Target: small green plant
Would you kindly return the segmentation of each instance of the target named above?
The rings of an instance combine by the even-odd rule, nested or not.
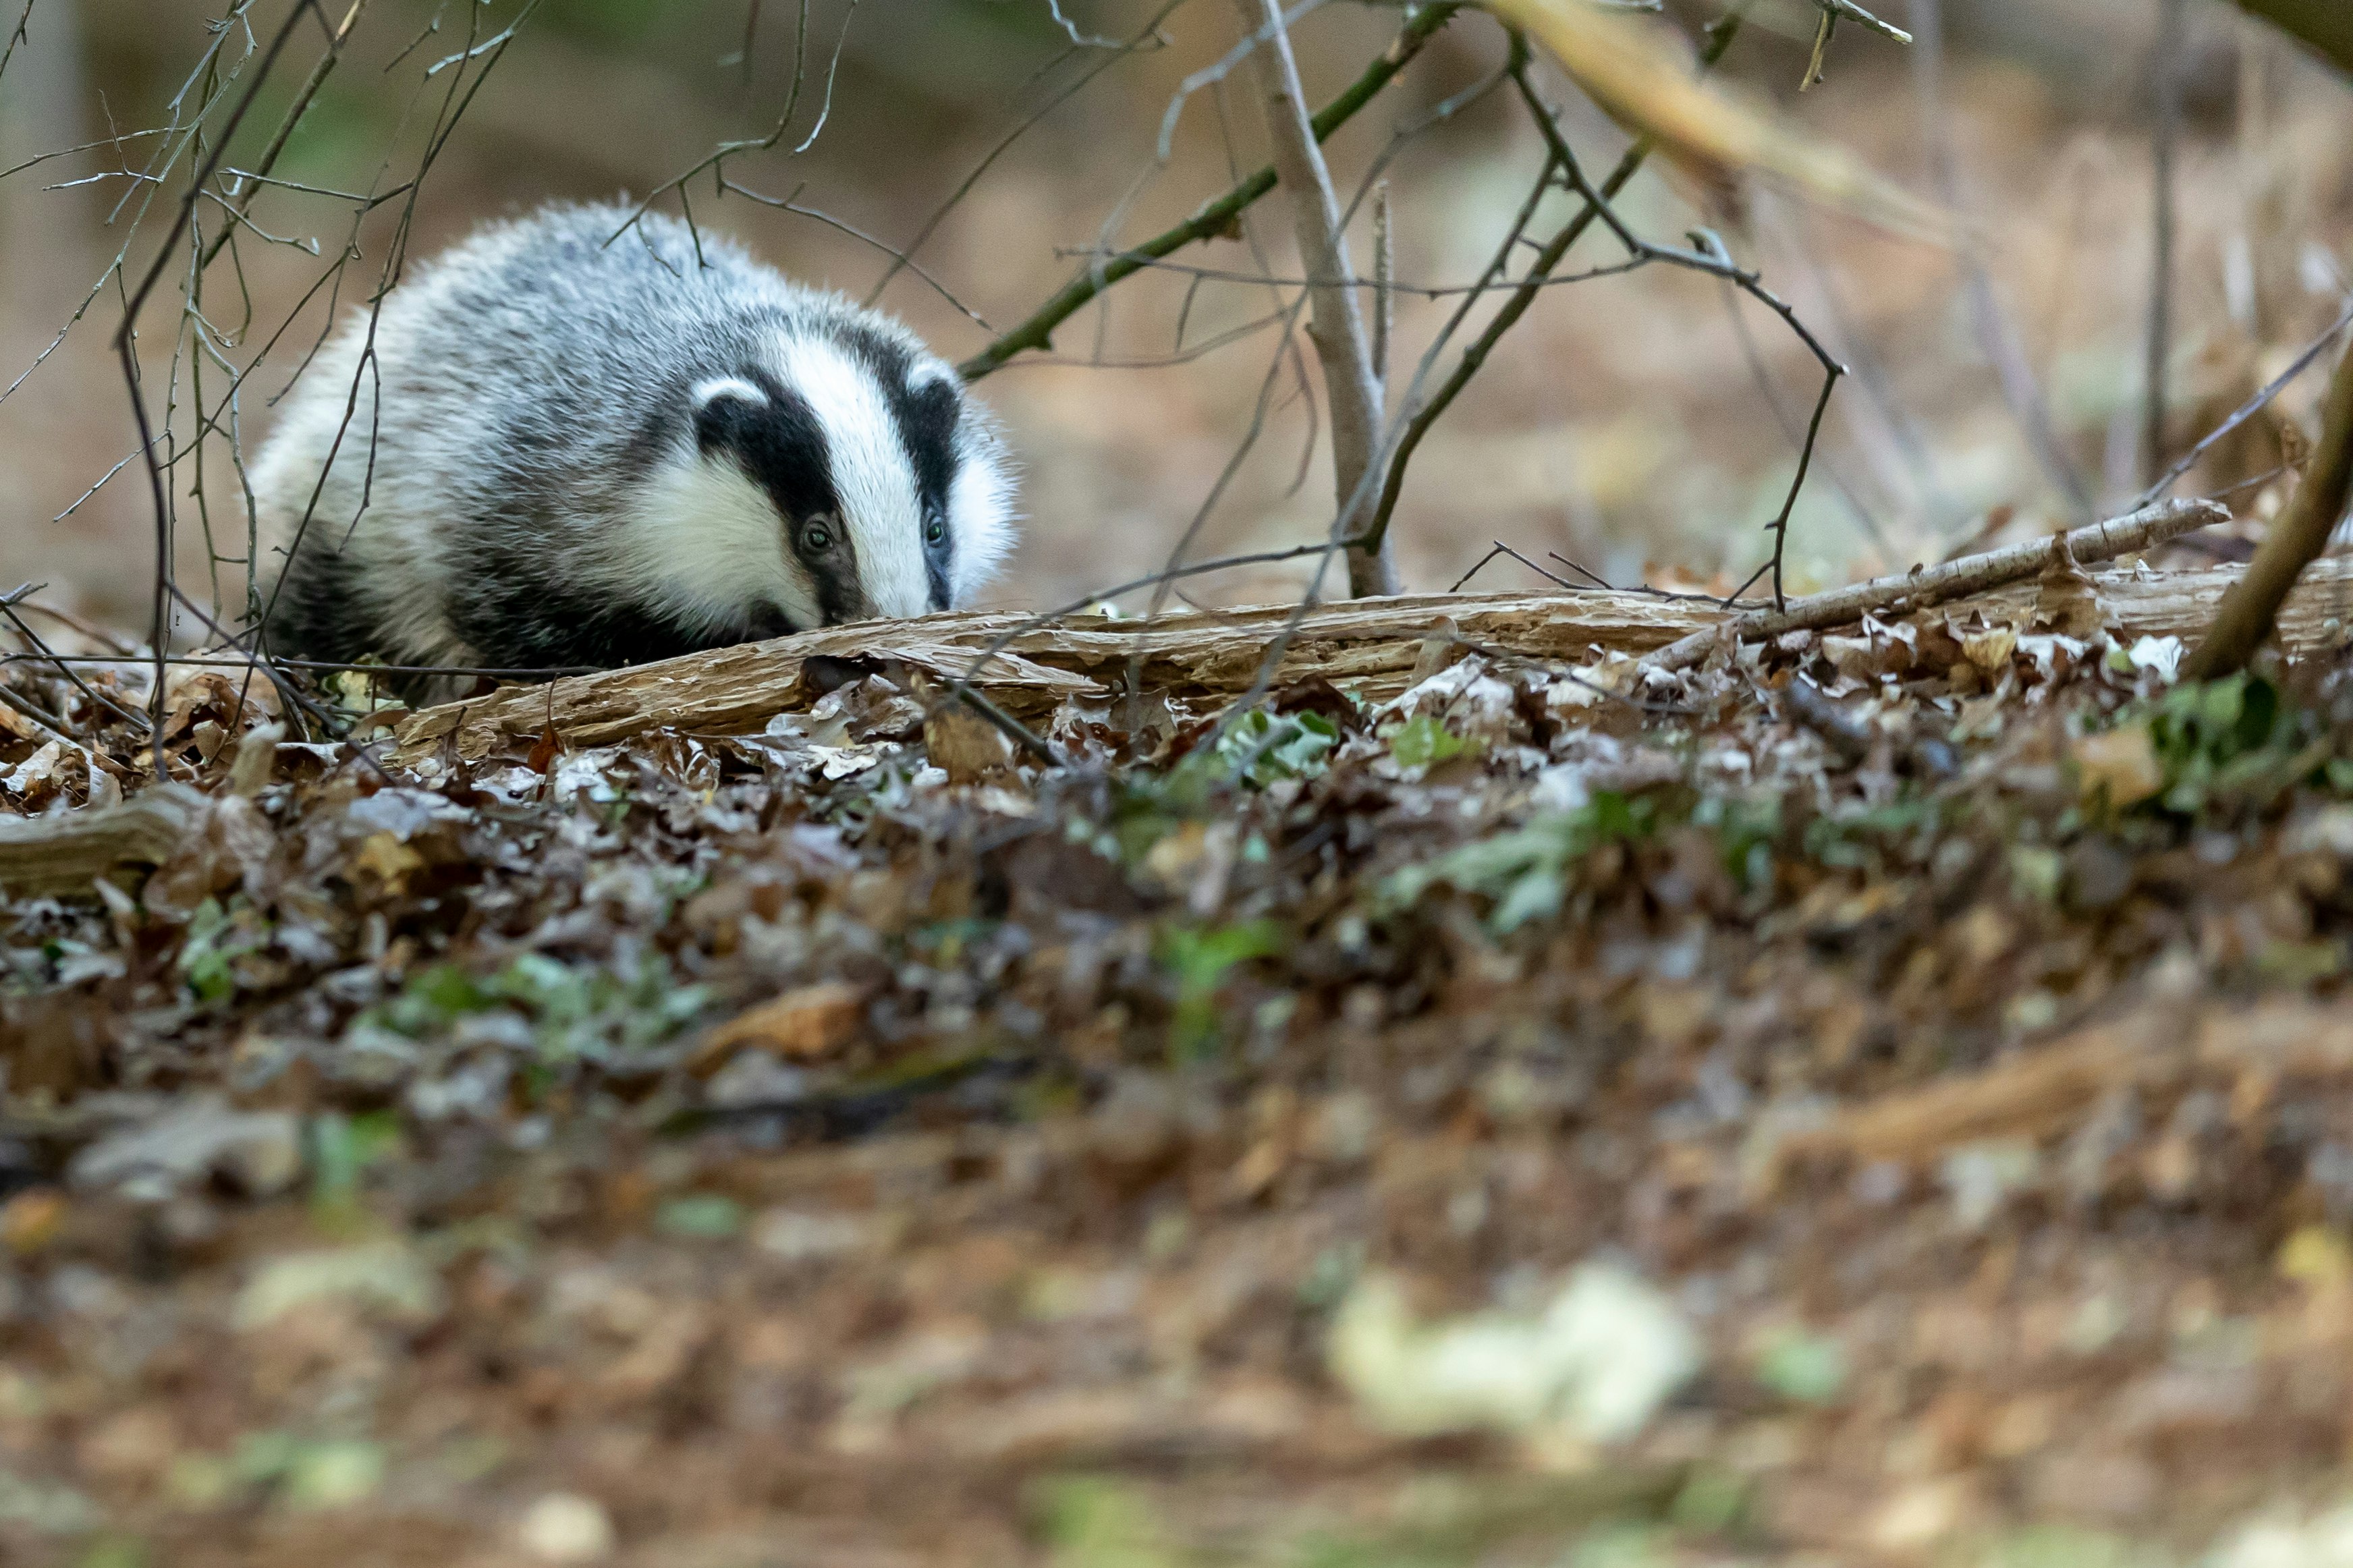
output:
[[[1171,1028],[1171,1053],[1179,1061],[1198,1059],[1215,1047],[1221,1035],[1215,996],[1232,969],[1242,963],[1280,953],[1287,946],[1287,933],[1276,921],[1261,920],[1226,925],[1198,927],[1176,925],[1164,929],[1159,942],[1159,960],[1176,979],[1176,1001]]]
[[[1746,890],[1771,887],[1774,872],[1774,850],[1782,832],[1783,805],[1778,795],[1754,798],[1738,795],[1708,795],[1697,803],[1691,820],[1715,837],[1726,871]]]
[[[2193,816],[2218,800],[2267,798],[2327,767],[2333,745],[2306,711],[2285,703],[2279,689],[2260,676],[2243,672],[2220,679],[2176,686],[2143,710],[2166,784],[2157,798],[2166,811]]]
[[[362,1015],[362,1020],[416,1039],[441,1033],[467,1016],[501,1009],[519,1011],[532,1021],[542,1054],[552,1060],[593,1052],[608,1040],[628,1048],[659,1043],[701,1015],[709,1003],[705,987],[674,985],[660,963],[648,960],[628,977],[594,964],[569,965],[545,954],[526,952],[493,975],[479,978],[452,964],[436,965],[416,973],[399,994]]]
[[[357,1216],[359,1194],[367,1171],[398,1152],[402,1137],[399,1118],[393,1111],[376,1110],[348,1118],[334,1112],[314,1118],[308,1128],[311,1172],[311,1205],[314,1218],[329,1226],[346,1225]]]
[[[208,1005],[231,1000],[238,988],[236,961],[266,946],[269,939],[268,922],[237,894],[226,906],[208,897],[191,914],[176,964],[195,999]]]
[[[1303,712],[1276,716],[1261,709],[1251,710],[1228,728],[1216,745],[1218,758],[1236,779],[1260,788],[1285,779],[1310,779],[1326,771],[1328,755],[1343,739],[1337,726],[1319,713]]]
[[[1456,735],[1438,718],[1425,712],[1407,721],[1388,736],[1392,757],[1402,769],[1426,770],[1454,758],[1481,750],[1481,742]]]
[[[1395,873],[1383,887],[1384,900],[1394,908],[1409,908],[1434,886],[1443,885],[1494,901],[1488,922],[1499,933],[1558,913],[1572,869],[1596,848],[1611,842],[1636,842],[1651,837],[1659,826],[1660,809],[1653,799],[1601,792],[1575,811],[1535,817],[1521,828],[1502,833]]]

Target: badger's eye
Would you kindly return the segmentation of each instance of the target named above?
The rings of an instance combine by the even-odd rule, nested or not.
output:
[[[824,514],[819,514],[806,524],[803,535],[803,547],[812,552],[821,552],[829,548],[832,542],[831,519]]]
[[[926,521],[923,536],[927,543],[935,546],[945,542],[945,530],[944,522],[935,517]]]

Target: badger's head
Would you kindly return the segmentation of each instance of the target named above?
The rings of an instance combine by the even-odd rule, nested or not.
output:
[[[880,616],[909,616],[963,605],[993,573],[1012,542],[1011,485],[1002,445],[986,412],[969,399],[953,369],[894,334],[853,324],[780,333],[765,351],[737,363],[712,363],[679,389],[667,453],[648,476],[632,521],[628,567],[639,592],[650,591],[664,615],[691,636],[713,644]]]

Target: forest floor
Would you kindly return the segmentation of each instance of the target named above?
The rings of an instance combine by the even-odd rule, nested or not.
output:
[[[747,736],[677,734],[390,764],[384,745],[271,743],[266,698],[220,669],[174,671],[165,731],[193,825],[151,875],[8,900],[0,920],[0,1560],[62,1565],[1053,1563],[1064,1568],[1738,1562],[2342,1563],[2352,1538],[2353,1089],[2353,666],[2325,657],[2207,687],[2175,684],[2178,641],[2116,638],[2063,605],[2005,623],[1962,608],[1782,641],[1674,677],[1492,657],[1432,641],[1404,694],[1369,702],[1320,682],[1285,684],[1235,726],[1168,694],[1035,713],[1066,765],[926,754],[972,739],[883,676],[860,677]],[[88,754],[1,709],[0,786],[20,816],[136,787],[142,742],[53,674],[16,666],[10,689],[101,745]]]

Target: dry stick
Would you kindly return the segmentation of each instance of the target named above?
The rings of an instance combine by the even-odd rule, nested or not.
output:
[[[2230,521],[2227,508],[2204,500],[2169,500],[2117,519],[2080,527],[2066,533],[1789,601],[1785,608],[1755,610],[1687,636],[1642,658],[1643,669],[1677,670],[1698,663],[1722,638],[1754,640],[1854,622],[1865,613],[1917,609],[2036,575],[2052,563],[2061,541],[2078,563],[2089,563],[2149,548],[2200,527]]]
[[[2213,679],[2240,670],[2271,632],[2279,608],[2306,566],[2320,555],[2337,524],[2345,517],[2353,489],[2353,352],[2340,358],[2327,402],[2322,438],[2306,468],[2305,479],[2286,510],[2273,523],[2243,577],[2228,592],[2215,623],[2184,663],[2183,675],[2191,679]]]
[[[0,73],[5,71],[18,45],[26,41],[28,23],[37,0],[26,0],[25,5],[15,26],[7,36],[5,48],[0,48]]]
[[[1117,63],[1140,50],[1145,39],[1161,39],[1160,26],[1186,0],[1166,0],[1126,41],[1060,89],[998,139],[967,173],[944,202],[934,208],[918,231],[863,298],[868,308],[877,304],[892,280],[969,195],[997,161],[1027,133]],[[1029,79],[1036,81],[1080,54],[1085,46],[1077,43]]]
[[[2184,31],[2186,25],[2186,0],[2159,0],[2160,21],[2154,54],[2156,109],[2153,136],[2153,266],[2147,326],[2143,448],[2144,475],[2156,476],[2166,460],[2168,364],[2171,349],[2177,222],[2176,167],[2183,109]]]
[[[2353,324],[2353,303],[2349,303],[2329,328],[2305,348],[2286,368],[2179,459],[2133,503],[2137,507],[2155,500],[2197,465],[2212,447],[2274,402],[2295,381],[2326,353]]]
[[[1277,679],[1321,676],[1376,701],[1409,689],[1429,637],[1454,634],[1520,658],[1587,667],[1599,656],[1633,658],[1725,622],[1711,605],[1671,602],[1638,593],[1565,594],[1547,586],[1542,592],[1471,595],[1434,595],[1173,615],[1147,623],[1088,619],[1050,626],[1024,616],[967,612],[819,629],[758,645],[721,649],[565,681],[555,698],[557,727],[573,745],[609,745],[665,727],[719,733],[751,732],[807,699],[797,677],[812,657],[903,661],[944,680],[994,646],[1006,649],[1002,661],[973,682],[1002,701],[1044,706],[1074,695],[1092,703],[1119,697],[1131,658],[1144,648],[1144,686],[1194,703],[1227,704],[1260,689],[1268,653],[1287,648]],[[2122,638],[2173,637],[2193,645],[2214,620],[2240,569],[2208,572],[2099,572],[2094,582]],[[462,730],[462,754],[474,757],[512,742],[527,746],[545,729],[548,693],[534,688],[513,688],[416,713],[400,722],[397,759],[407,763],[434,753],[452,730]],[[2279,614],[2278,637],[2299,655],[2326,653],[2342,644],[2341,595],[2353,583],[2353,560],[2330,557],[2313,564]],[[2048,558],[2029,564],[2027,576],[1944,607],[2013,623],[2031,617],[2038,599],[2032,572]],[[1918,592],[1917,582],[1898,579],[1888,586],[1898,599]]]
[[[1235,0],[1247,28],[1255,25],[1268,38],[1255,56],[1280,181],[1293,203],[1298,247],[1309,282],[1310,320],[1307,331],[1322,365],[1329,410],[1338,517],[1334,531],[1343,539],[1352,536],[1356,490],[1375,460],[1383,422],[1381,385],[1375,372],[1366,323],[1356,293],[1346,283],[1351,272],[1340,206],[1311,120],[1278,0]],[[1392,554],[1381,538],[1346,549],[1350,590],[1354,596],[1391,595],[1398,591]]]
[[[1259,170],[1178,225],[1113,257],[1091,263],[1029,318],[957,367],[967,382],[988,375],[1024,351],[1050,349],[1052,331],[1110,286],[1187,245],[1229,234],[1241,213],[1276,186],[1276,170],[1271,164]],[[1462,8],[1455,0],[1441,0],[1411,15],[1388,49],[1349,87],[1314,116],[1311,125],[1317,142],[1324,140],[1357,113],[1416,57],[1428,40]]]
[[[132,407],[151,484],[155,535],[155,584],[152,633],[154,680],[150,710],[151,731],[160,737],[162,730],[173,589],[173,512],[166,495],[164,473],[154,454],[156,441],[144,398],[137,356],[136,330],[139,315],[174,257],[179,239],[187,232],[198,200],[225,157],[227,148],[305,14],[325,20],[317,0],[299,0],[266,49],[256,75],[229,116],[215,147],[194,174],[188,190],[150,268],[125,301],[123,320],[113,341]],[[159,743],[151,749],[157,781],[169,777],[164,750]]]
[[[48,663],[59,672],[97,708],[110,710],[138,727],[143,732],[152,732],[153,727],[147,716],[126,709],[92,689],[71,665],[57,654],[24,620],[17,610],[16,595],[0,599],[0,613],[26,643],[35,661]]]
[[[1372,368],[1385,398],[1390,374],[1391,348],[1395,314],[1395,268],[1393,219],[1390,184],[1385,178],[1375,187],[1373,210],[1375,264],[1374,315],[1372,325]]]
[[[218,198],[232,217],[204,251],[197,271],[208,268],[233,238],[239,222],[250,223],[248,215],[299,125],[341,58],[341,52],[370,0],[353,0],[340,25],[330,31],[329,45],[295,96],[274,135],[250,170],[243,173],[244,188],[227,198]]]
[[[1401,496],[1407,468],[1420,442],[1484,363],[1497,342],[1525,313],[1542,291],[1553,268],[1599,216],[1599,205],[1589,202],[1545,245],[1513,293],[1462,354],[1455,368],[1427,402],[1414,409],[1391,455],[1381,495],[1367,531],[1369,539],[1382,541]],[[1633,142],[1599,189],[1604,198],[1615,198],[1640,171],[1655,144],[1644,138]],[[1721,59],[1740,29],[1743,13],[1736,9],[1710,26],[1700,61],[1702,70],[1712,68]]]
[[[1775,540],[1769,561],[1749,582],[1769,572],[1775,607],[1786,605],[1783,572],[1789,523],[1813,463],[1831,400],[1847,370],[1803,323],[1788,303],[1762,286],[1758,274],[1737,268],[1716,243],[1711,254],[1657,246],[1639,238],[1615,212],[1607,195],[1590,185],[1550,112],[1520,68],[1513,78],[1569,184],[1602,219],[1628,253],[1630,268],[1660,261],[1718,277],[1774,311],[1815,357],[1825,376],[1801,444],[1795,473],[1776,519],[1766,526]],[[1748,584],[1732,595],[1736,600]]]

